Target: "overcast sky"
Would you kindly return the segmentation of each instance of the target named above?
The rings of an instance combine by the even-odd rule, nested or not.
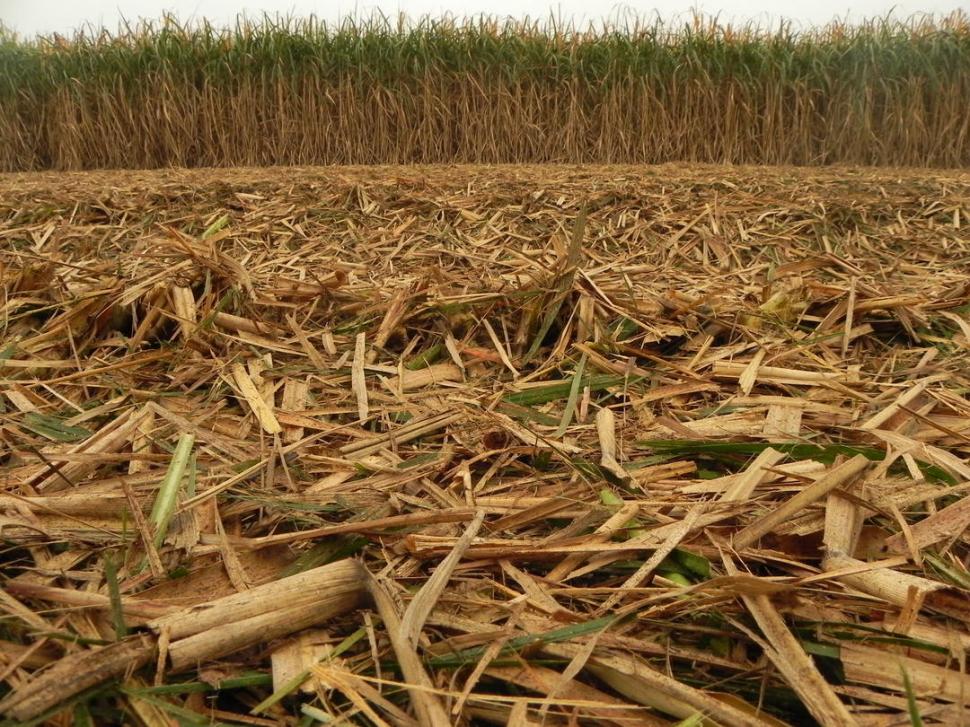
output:
[[[7,26],[24,35],[66,32],[87,23],[115,29],[120,19],[156,18],[169,10],[182,20],[205,17],[219,23],[228,23],[240,12],[259,17],[264,12],[302,15],[313,14],[330,21],[350,14],[365,15],[376,9],[394,17],[401,12],[413,17],[428,15],[440,16],[447,13],[460,16],[486,13],[501,16],[548,17],[552,10],[562,17],[583,21],[605,17],[620,7],[649,17],[656,12],[666,18],[686,14],[696,7],[707,14],[718,13],[725,20],[754,20],[770,23],[784,17],[803,24],[820,24],[837,17],[852,20],[893,12],[897,16],[907,16],[917,12],[947,13],[959,8],[970,9],[970,0],[897,0],[814,0],[798,2],[790,0],[695,0],[691,3],[674,0],[645,0],[617,4],[584,0],[563,0],[556,2],[536,0],[277,0],[0,0],[0,19]]]

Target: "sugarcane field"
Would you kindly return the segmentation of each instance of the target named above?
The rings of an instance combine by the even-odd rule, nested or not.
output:
[[[970,725],[970,270],[970,23],[958,14],[939,24],[833,29],[806,39],[701,28],[686,36],[557,36],[535,26],[420,26],[414,31],[260,26],[222,34],[166,24],[141,34],[42,42],[0,37],[0,534],[0,717],[5,725],[555,726]],[[895,74],[902,47],[921,59]],[[837,71],[850,55],[869,70]]]

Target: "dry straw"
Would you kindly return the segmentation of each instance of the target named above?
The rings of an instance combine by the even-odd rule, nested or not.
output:
[[[14,724],[376,724],[717,725],[894,724],[959,724],[970,697],[965,661],[970,642],[970,466],[970,239],[967,234],[970,174],[942,172],[610,167],[484,167],[112,172],[10,175],[0,181],[0,531],[4,540],[0,597],[0,708]]]

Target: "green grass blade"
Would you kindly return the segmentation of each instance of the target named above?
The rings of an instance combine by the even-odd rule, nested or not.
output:
[[[571,383],[565,408],[561,420],[557,429],[553,436],[555,438],[561,438],[566,431],[571,422],[575,409],[588,356],[584,352],[577,365],[576,370]]]
[[[531,645],[560,643],[607,629],[619,619],[615,616],[608,616],[572,625],[541,634],[530,634],[511,639],[503,648],[500,655],[517,652]],[[478,662],[485,653],[487,646],[471,648],[452,654],[435,657],[428,660],[429,665],[435,667],[454,667]]]
[[[715,458],[737,456],[751,456],[759,454],[769,447],[788,454],[795,459],[815,459],[825,463],[832,463],[838,455],[853,456],[860,454],[873,461],[882,461],[885,457],[885,450],[857,445],[829,444],[819,445],[800,442],[731,442],[700,440],[642,440],[637,442],[637,446],[657,452],[684,455],[705,455]],[[955,478],[938,466],[922,461],[917,460],[921,470],[929,477],[948,484],[956,484]]]
[[[256,715],[266,711],[300,686],[310,675],[312,669],[305,669],[286,682],[271,695],[252,708],[250,714]],[[321,664],[339,656],[348,650],[356,643],[366,636],[366,629],[362,627],[352,633],[339,644],[319,662]]]
[[[907,701],[907,709],[911,725],[914,727],[923,727],[923,723],[913,687],[907,671],[904,666],[900,665],[904,688]]]
[[[191,454],[195,436],[191,434],[184,434],[180,437],[168,469],[159,489],[150,517],[150,521],[154,527],[154,540],[156,547],[160,547],[165,537],[168,526],[176,508],[178,492]]]

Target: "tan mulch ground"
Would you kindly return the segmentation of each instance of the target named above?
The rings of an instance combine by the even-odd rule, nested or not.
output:
[[[970,173],[893,170],[670,167],[479,167],[222,170],[0,175],[0,574],[0,670],[8,692],[0,707],[13,723],[88,724],[374,724],[650,725],[957,724],[970,697],[965,655],[970,647],[970,398]]]

